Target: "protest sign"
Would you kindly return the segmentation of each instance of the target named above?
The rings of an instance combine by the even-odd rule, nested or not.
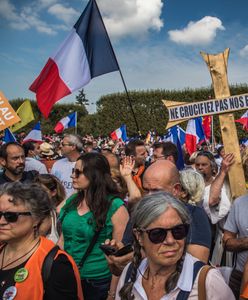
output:
[[[20,121],[20,119],[12,107],[9,103],[7,99],[1,91],[0,92],[0,130],[3,130]]]

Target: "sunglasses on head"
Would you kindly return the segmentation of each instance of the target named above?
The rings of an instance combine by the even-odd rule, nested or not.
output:
[[[83,174],[83,171],[75,168],[72,169],[72,174],[75,174],[76,179],[77,178],[82,174]]]
[[[31,212],[13,212],[7,211],[9,212],[4,212],[0,211],[0,220],[3,215],[5,219],[8,223],[13,223],[17,221],[19,216],[21,215],[30,216],[31,216]]]
[[[146,232],[148,235],[149,240],[153,243],[156,244],[162,243],[166,238],[168,231],[170,231],[172,235],[175,240],[181,240],[185,238],[187,236],[189,228],[189,224],[188,224],[184,223],[186,224],[181,224],[177,225],[174,227],[166,229],[164,228],[143,229],[141,229],[138,231]]]

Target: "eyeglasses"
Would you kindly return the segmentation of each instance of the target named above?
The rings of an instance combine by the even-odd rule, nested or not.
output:
[[[69,143],[62,143],[60,144],[64,147],[65,146],[73,146],[73,144]]]
[[[148,235],[149,240],[153,243],[156,244],[162,243],[165,239],[167,235],[168,231],[170,231],[172,235],[175,240],[181,240],[185,238],[187,236],[189,228],[189,224],[185,224],[180,224],[174,227],[166,229],[164,228],[143,229],[139,229],[139,231],[146,232]]]
[[[72,169],[72,174],[75,174],[76,179],[77,178],[82,174],[83,174],[83,171],[75,168]]]
[[[0,211],[0,220],[3,215],[5,219],[8,223],[12,223],[17,222],[18,219],[20,215],[31,216],[31,212],[13,212],[7,211],[9,212],[4,212]]]

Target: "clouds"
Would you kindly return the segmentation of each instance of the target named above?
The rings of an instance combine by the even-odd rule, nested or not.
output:
[[[245,47],[241,49],[239,53],[240,53],[240,56],[244,58],[248,58],[248,45],[245,46]]]
[[[79,12],[77,12],[74,8],[68,7],[66,7],[61,4],[55,4],[48,8],[48,13],[55,16],[58,19],[64,21],[64,23],[68,24],[69,25],[73,24],[73,21],[75,24],[75,20],[79,17]]]
[[[99,7],[104,19],[105,24],[109,33],[111,37],[118,39],[125,36],[136,36],[143,35],[147,34],[150,30],[154,30],[159,31],[163,26],[163,22],[161,18],[162,10],[163,5],[162,0],[129,0],[124,1],[122,0],[100,0],[99,3]]]
[[[37,12],[32,6],[24,7],[18,11],[17,10],[13,4],[8,0],[1,0],[0,3],[0,17],[3,19],[7,20],[10,27],[14,29],[19,30],[35,29],[36,31],[50,35],[54,35],[56,32],[50,25],[40,19]]]
[[[74,7],[69,6],[70,2],[66,2],[63,0],[32,0],[28,5],[20,7],[18,11],[14,4],[14,0],[0,0],[0,17],[6,20],[9,26],[17,30],[22,30],[35,29],[37,32],[49,35],[53,35],[57,33],[61,30],[67,30],[74,25],[77,19],[82,11],[77,11]],[[127,36],[138,37],[144,37],[150,30],[160,31],[163,26],[163,22],[161,18],[163,4],[161,0],[97,0],[98,4],[106,26],[111,38],[120,39]],[[52,22],[50,16],[55,17],[52,24],[48,21]]]
[[[189,22],[187,26],[181,30],[172,30],[168,32],[169,34],[170,39],[174,42],[179,44],[190,45],[207,45],[211,43],[214,39],[216,36],[218,30],[225,30],[225,28],[222,24],[221,20],[215,17],[207,16],[205,16],[205,17],[198,21],[194,22],[193,21]]]

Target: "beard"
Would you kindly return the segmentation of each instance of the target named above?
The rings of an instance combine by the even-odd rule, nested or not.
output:
[[[15,168],[6,167],[7,170],[8,168],[8,171],[14,175],[21,175],[23,173],[25,166],[23,163],[22,165],[20,165]]]

